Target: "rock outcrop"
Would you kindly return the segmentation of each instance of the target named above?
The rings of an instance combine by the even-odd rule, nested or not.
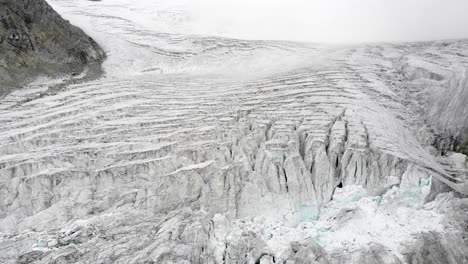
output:
[[[80,73],[87,65],[100,62],[104,57],[104,53],[94,40],[89,37],[80,29],[72,25],[53,10],[45,0],[0,0],[0,96],[4,95],[14,87],[19,87],[39,75],[48,75],[57,76],[61,74]]]

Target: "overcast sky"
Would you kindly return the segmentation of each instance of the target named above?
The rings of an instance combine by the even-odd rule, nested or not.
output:
[[[426,40],[457,38],[468,38],[468,0],[193,0],[190,4],[197,21],[195,32],[204,33],[215,32],[220,35],[251,39],[283,39],[299,41],[324,42],[352,42],[385,41]]]

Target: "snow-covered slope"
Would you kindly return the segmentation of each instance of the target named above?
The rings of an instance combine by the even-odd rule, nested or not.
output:
[[[0,256],[7,263],[189,263],[462,263],[468,261],[465,220],[468,201],[459,198],[466,190],[466,155],[450,153],[466,140],[468,109],[466,75],[468,41],[342,47],[274,41],[250,41],[183,34],[169,34],[156,25],[177,25],[181,14],[168,8],[159,16],[149,10],[158,6],[139,6],[128,1],[58,1],[49,1],[59,12],[93,36],[107,50],[108,58],[104,65],[105,76],[91,82],[68,85],[62,92],[47,93],[54,80],[42,80],[3,99],[0,103]],[[436,244],[430,252],[425,252],[427,243]],[[453,189],[458,190],[452,194],[437,194]],[[154,24],[140,23],[141,19],[151,20]]]

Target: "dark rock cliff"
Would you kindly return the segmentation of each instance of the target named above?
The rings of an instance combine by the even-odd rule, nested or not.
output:
[[[72,25],[51,8],[45,0],[0,0],[0,96],[13,87],[18,86],[40,74],[53,75],[81,71],[86,65],[102,61],[105,55],[96,42],[88,36],[80,29]]]

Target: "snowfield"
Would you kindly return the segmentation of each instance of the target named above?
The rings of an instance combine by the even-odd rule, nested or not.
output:
[[[190,13],[183,1],[80,1],[50,0],[50,4],[67,19],[90,34],[107,52],[103,77],[89,82],[68,84],[62,91],[48,93],[51,87],[63,81],[42,78],[0,100],[0,263],[464,263],[468,262],[465,220],[468,212],[467,163],[465,154],[455,154],[468,135],[468,41],[458,41],[344,46],[278,41],[244,40],[217,36],[217,32],[197,32],[196,14]]]

